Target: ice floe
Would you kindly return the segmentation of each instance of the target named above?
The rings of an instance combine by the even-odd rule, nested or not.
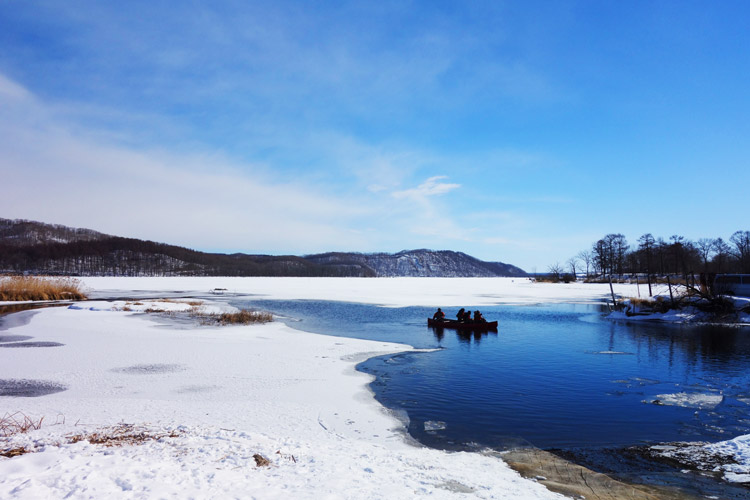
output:
[[[702,409],[711,409],[721,404],[724,398],[722,394],[708,393],[695,393],[679,392],[681,393],[663,394],[656,395],[653,399],[642,401],[646,403]]]

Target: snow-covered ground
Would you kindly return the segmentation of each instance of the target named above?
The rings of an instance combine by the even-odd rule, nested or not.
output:
[[[0,460],[0,498],[410,498],[421,495],[436,498],[562,498],[537,483],[523,479],[497,457],[475,453],[452,453],[415,446],[403,432],[403,424],[376,402],[367,387],[371,377],[355,371],[355,363],[374,355],[410,350],[410,346],[318,335],[293,330],[280,323],[227,327],[156,323],[153,316],[137,313],[134,308],[181,310],[197,306],[186,301],[145,301],[144,297],[204,295],[200,307],[211,313],[227,309],[218,295],[212,303],[210,290],[225,288],[227,294],[253,294],[264,298],[344,300],[398,307],[409,305],[452,306],[473,304],[603,301],[609,294],[609,285],[539,284],[520,279],[497,279],[151,278],[86,278],[85,283],[97,297],[139,297],[143,300],[97,301],[15,314],[0,325],[0,386],[24,390],[37,381],[42,389],[63,385],[66,390],[37,397],[0,396],[0,417],[43,419],[39,429],[0,440],[0,451],[21,447],[34,452]],[[131,428],[143,437],[138,444],[110,447],[70,438],[91,433],[115,435]],[[50,347],[6,348],[24,338],[49,343]],[[615,294],[636,295],[636,285],[615,285]],[[270,466],[257,466],[255,454],[269,459]],[[747,459],[744,450],[736,456]]]

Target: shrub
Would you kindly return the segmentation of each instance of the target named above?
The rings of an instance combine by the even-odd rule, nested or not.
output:
[[[0,300],[6,301],[51,300],[83,300],[87,298],[79,280],[67,277],[61,278],[55,278],[24,276],[7,276],[0,278]]]

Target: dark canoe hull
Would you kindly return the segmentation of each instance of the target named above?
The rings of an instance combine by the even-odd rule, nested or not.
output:
[[[428,318],[428,326],[439,328],[448,328],[462,330],[497,330],[498,321],[488,322],[466,323],[459,322],[455,320],[451,320],[439,321]]]

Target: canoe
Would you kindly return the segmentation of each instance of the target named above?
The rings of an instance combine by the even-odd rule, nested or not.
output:
[[[498,321],[486,322],[472,322],[466,323],[455,320],[449,320],[439,321],[429,318],[427,321],[428,326],[438,328],[447,328],[463,330],[496,330],[498,325]]]

